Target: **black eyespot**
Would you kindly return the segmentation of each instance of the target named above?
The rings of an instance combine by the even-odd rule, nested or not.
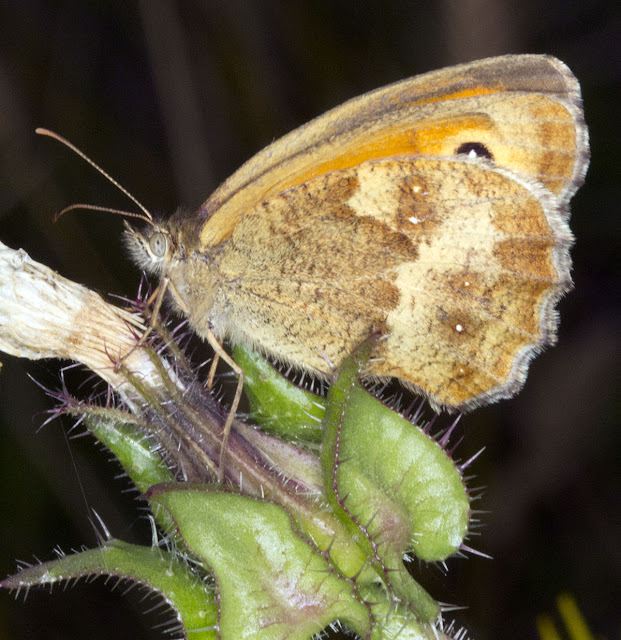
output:
[[[483,143],[477,142],[467,142],[460,145],[456,150],[456,154],[464,154],[470,157],[481,157],[493,160],[493,154],[489,150]]]
[[[152,234],[149,240],[149,246],[151,251],[156,257],[161,258],[165,257],[167,251],[167,247],[168,243],[166,235],[161,232],[157,231]]]

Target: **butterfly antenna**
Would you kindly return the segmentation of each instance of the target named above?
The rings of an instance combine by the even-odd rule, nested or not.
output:
[[[60,135],[54,132],[44,128],[37,128],[35,133],[47,136],[60,142],[74,152],[94,168],[135,204],[137,205],[144,215],[93,205],[78,204],[67,207],[54,216],[56,219],[68,211],[77,208],[87,209],[97,211],[103,211],[142,219],[153,225],[153,220],[150,213],[133,195],[83,152],[69,141]]]
[[[134,217],[145,221],[154,226],[153,222],[150,218],[146,218],[144,215],[136,213],[103,206],[81,203],[76,203],[68,206],[57,212],[54,216],[54,222],[58,221],[59,218],[69,211],[77,209],[103,212],[120,215],[124,217]]]

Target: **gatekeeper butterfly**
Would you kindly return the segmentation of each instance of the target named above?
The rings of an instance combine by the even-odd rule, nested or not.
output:
[[[376,331],[382,336],[363,375],[376,379],[398,378],[405,386],[425,395],[435,408],[467,410],[515,394],[524,383],[529,362],[542,348],[555,342],[558,322],[557,301],[571,286],[569,249],[574,241],[568,225],[568,201],[583,181],[590,156],[578,82],[569,69],[556,58],[540,55],[508,55],[455,66],[408,79],[352,99],[274,142],[245,163],[195,211],[178,210],[167,222],[151,221],[141,230],[128,226],[127,243],[138,265],[162,278],[174,305],[198,334],[213,343],[220,354],[223,339],[248,345],[283,362],[325,378],[357,344]]]

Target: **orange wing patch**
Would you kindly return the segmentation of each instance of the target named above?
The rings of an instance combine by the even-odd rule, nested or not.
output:
[[[588,154],[586,132],[582,119],[578,84],[569,70],[559,61],[542,56],[509,56],[477,62],[427,74],[397,83],[347,102],[270,145],[245,164],[206,201],[196,215],[203,224],[199,240],[205,249],[223,244],[230,237],[240,217],[266,199],[327,173],[354,167],[376,159],[425,155],[454,156],[464,143],[479,142],[489,151],[495,165],[510,169],[558,194],[564,201],[568,200],[582,180]]]

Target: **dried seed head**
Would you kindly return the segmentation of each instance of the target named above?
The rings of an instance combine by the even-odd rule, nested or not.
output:
[[[138,374],[152,385],[160,385],[160,376],[144,349],[134,348],[145,328],[141,318],[106,302],[96,293],[61,276],[52,270],[32,260],[24,250],[11,250],[0,242],[0,350],[13,355],[32,359],[61,358],[79,361],[98,374],[123,395],[128,392],[125,376],[120,373],[116,365],[122,357],[128,354],[122,362],[129,372]]]

